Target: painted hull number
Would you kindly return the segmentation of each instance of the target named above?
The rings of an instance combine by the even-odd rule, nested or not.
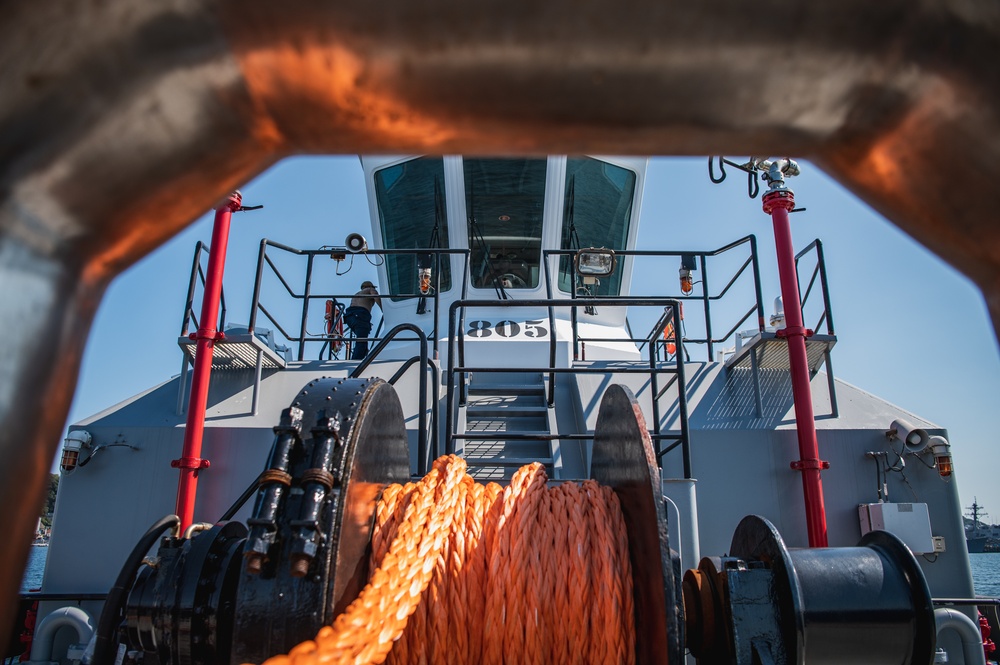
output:
[[[521,323],[510,320],[503,320],[495,323],[485,320],[474,320],[469,322],[469,327],[465,335],[474,338],[486,338],[495,335],[502,338],[511,338],[521,336],[531,338],[542,338],[548,336],[548,331],[542,320],[528,321]]]

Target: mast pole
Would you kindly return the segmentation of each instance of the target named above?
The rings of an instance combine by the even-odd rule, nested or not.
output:
[[[198,330],[191,335],[197,342],[188,410],[181,457],[171,462],[171,466],[180,470],[175,512],[180,518],[180,527],[182,531],[193,523],[193,519],[199,470],[210,467],[210,461],[201,457],[205,418],[215,341],[224,338],[224,333],[216,330],[231,217],[232,213],[241,209],[241,194],[236,190],[216,210]]]
[[[770,215],[772,220],[786,326],[775,334],[787,340],[798,443],[800,459],[791,463],[792,468],[802,472],[802,478],[809,547],[827,547],[828,542],[824,500],[822,487],[821,470],[829,468],[829,462],[820,460],[819,455],[805,338],[814,333],[804,327],[789,217],[789,213],[795,206],[793,192],[786,186],[784,175],[798,175],[798,166],[789,159],[777,159],[772,162],[763,162],[761,166],[768,169],[764,176],[769,185],[769,190],[762,198],[764,212]]]

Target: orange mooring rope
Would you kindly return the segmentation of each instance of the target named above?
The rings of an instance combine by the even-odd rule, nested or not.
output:
[[[387,487],[377,508],[372,541],[371,578],[359,596],[335,622],[287,654],[270,658],[264,665],[313,665],[332,663],[544,663],[635,663],[632,581],[625,528],[616,494],[593,481],[548,487],[543,465],[536,463],[518,469],[506,490],[494,483],[479,485],[467,474],[464,459],[447,455],[435,461],[432,471],[419,482]]]

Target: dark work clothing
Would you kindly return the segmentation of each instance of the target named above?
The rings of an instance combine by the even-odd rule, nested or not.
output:
[[[372,325],[372,320],[371,311],[365,307],[357,306],[352,306],[345,309],[344,320],[349,327],[353,332],[356,338],[366,338],[370,336]],[[352,360],[363,360],[366,356],[368,352],[368,341],[355,340],[353,344],[352,356]]]

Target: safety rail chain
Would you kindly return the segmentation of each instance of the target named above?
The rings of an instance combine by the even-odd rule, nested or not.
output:
[[[594,368],[582,367],[556,368],[557,342],[554,321],[554,309],[558,307],[579,307],[579,300],[549,299],[524,300],[457,300],[449,308],[449,339],[447,378],[445,454],[454,453],[456,440],[479,440],[486,434],[459,434],[454,431],[459,407],[467,403],[467,374],[501,372],[510,373],[538,371],[538,367],[491,367],[469,366],[465,365],[465,314],[468,309],[481,308],[547,308],[552,332],[549,336],[550,367],[542,371],[549,373],[547,408],[554,408],[556,375],[596,373],[649,374],[652,400],[653,430],[651,434],[659,466],[665,455],[680,446],[682,450],[684,479],[692,478],[685,378],[683,354],[677,353],[673,365],[658,364],[654,355],[649,353],[648,366],[621,366]],[[680,320],[680,304],[677,299],[664,297],[616,297],[587,298],[588,305],[607,307],[654,306],[668,308],[672,315],[661,319],[661,323],[652,330],[650,340],[662,336],[667,323]],[[681,427],[679,434],[666,434],[661,431],[659,400],[675,381],[678,387],[677,409]],[[591,440],[593,435],[581,434],[520,435],[516,434],[503,434],[503,440]],[[674,374],[670,382],[661,389],[658,381],[660,374]],[[680,325],[673,327],[673,339],[679,350],[681,344]],[[459,386],[459,397],[456,404],[456,378]],[[662,447],[663,440],[672,440],[672,444]],[[496,433],[490,433],[491,438],[497,438]],[[615,339],[619,342],[630,341],[625,339]]]
[[[694,295],[677,294],[669,296],[679,301],[696,301],[702,304],[705,329],[705,338],[684,338],[685,344],[704,344],[707,348],[707,356],[710,361],[714,358],[714,346],[728,339],[756,312],[759,331],[764,332],[765,322],[756,237],[751,234],[717,249],[705,251],[615,250],[616,257],[690,257],[697,260],[701,274],[701,293]],[[754,288],[755,303],[722,337],[713,337],[712,312],[712,303],[721,300],[748,270],[751,270]],[[731,252],[745,245],[749,245],[749,255],[718,293],[711,294],[707,259]],[[579,358],[579,343],[591,341],[609,341],[602,338],[584,338],[579,336],[577,309],[570,311],[574,340],[574,358]],[[544,250],[545,257],[573,257],[578,250]],[[552,297],[552,283],[549,273],[550,261],[545,260],[547,296]],[[592,296],[579,296],[574,288],[570,294],[571,299],[584,301],[588,305],[594,305]],[[575,262],[569,260],[571,284],[577,284],[577,274]],[[654,345],[663,347],[663,340],[651,340],[651,354],[659,352],[652,349]],[[645,340],[633,339],[634,343]]]
[[[311,302],[315,300],[351,300],[356,292],[342,294],[316,293],[312,292],[312,281],[315,258],[319,256],[329,257],[335,254],[351,256],[351,252],[341,247],[310,250],[297,249],[264,238],[260,244],[250,312],[249,330],[251,334],[255,331],[258,312],[262,313],[288,341],[298,344],[297,360],[304,361],[305,345],[310,342],[329,343],[329,335],[309,335],[306,330]],[[372,256],[413,256],[415,261],[419,255],[431,255],[434,261],[432,271],[434,286],[432,294],[410,293],[395,293],[379,294],[383,298],[429,298],[434,301],[431,340],[434,353],[438,350],[440,279],[443,271],[439,268],[442,256],[463,255],[462,298],[467,294],[470,249],[421,248],[417,249],[370,249],[357,253]],[[302,301],[299,330],[297,335],[290,334],[268,310],[261,301],[261,288],[265,266],[271,270],[290,297]],[[296,292],[286,279],[267,253],[268,247],[291,254],[306,257],[307,263],[302,293]],[[381,338],[377,333],[375,337],[353,339],[378,343]]]
[[[189,336],[189,326],[192,322],[195,330],[200,326],[193,308],[194,304],[195,290],[199,281],[204,289],[205,281],[205,274],[201,262],[202,254],[209,255],[211,251],[209,245],[200,241],[196,242],[182,322],[180,336]],[[220,290],[220,320],[217,330],[225,330],[226,311],[226,304],[224,290]]]

